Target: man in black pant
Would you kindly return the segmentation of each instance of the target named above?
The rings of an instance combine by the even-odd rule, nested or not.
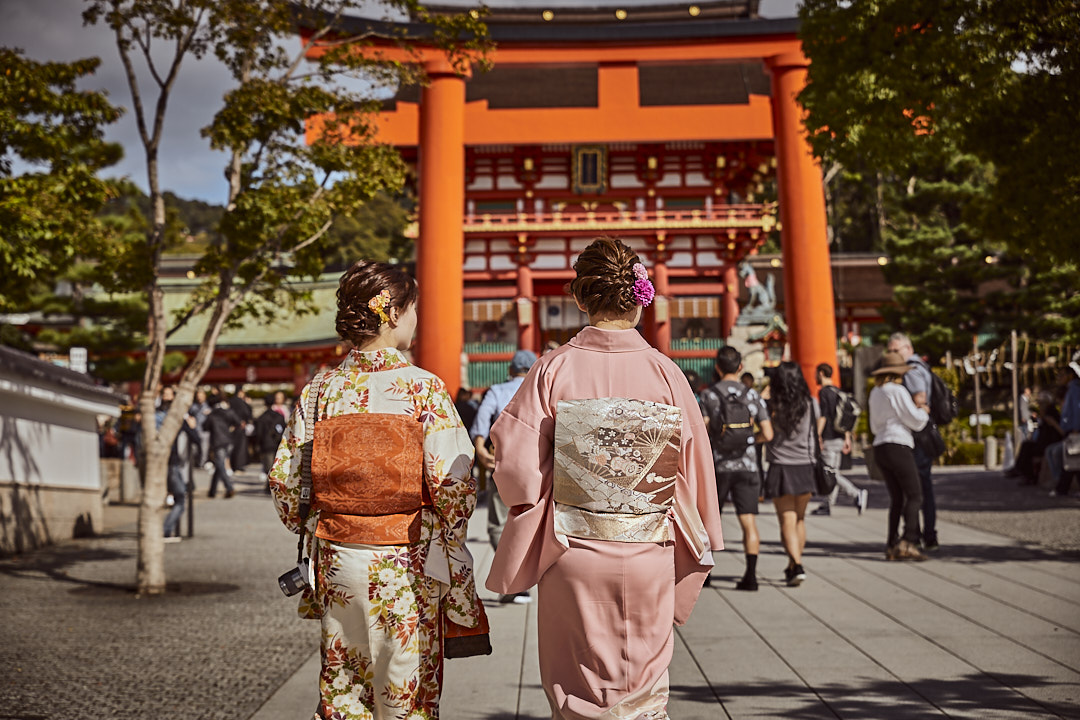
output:
[[[215,496],[218,483],[222,482],[226,489],[225,498],[231,498],[235,494],[231,478],[225,463],[232,449],[232,442],[235,429],[241,425],[241,421],[230,408],[228,401],[223,398],[212,410],[206,421],[204,426],[209,434],[210,450],[210,456],[214,469],[208,494],[211,498]]]
[[[741,354],[734,347],[726,346],[717,351],[715,367],[721,380],[701,392],[701,401],[712,445],[718,497],[721,511],[726,497],[730,492],[743,535],[746,569],[743,577],[736,585],[737,590],[757,591],[756,566],[760,545],[760,539],[756,524],[761,485],[755,442],[769,442],[773,436],[773,429],[764,402],[755,390],[746,388],[739,378],[739,373],[742,369]],[[734,450],[725,447],[724,433],[736,432],[742,440]],[[761,431],[755,436],[752,428],[741,427],[756,422]],[[736,413],[740,419],[739,423],[732,422]],[[731,410],[736,403],[744,409]],[[706,577],[706,585],[710,585],[710,577]]]
[[[926,408],[930,406],[932,389],[931,370],[922,358],[915,353],[910,338],[904,333],[896,332],[891,335],[887,347],[888,352],[898,352],[912,369],[903,376],[903,384],[910,394],[917,407]],[[922,489],[922,513],[923,517],[922,532],[923,550],[934,552],[940,548],[936,528],[936,505],[931,475],[933,460],[920,445],[918,438],[915,439],[914,458],[919,473]]]
[[[240,421],[234,429],[230,462],[233,472],[243,472],[248,462],[248,437],[252,430],[253,412],[247,400],[245,391],[241,388],[228,398],[229,407]]]

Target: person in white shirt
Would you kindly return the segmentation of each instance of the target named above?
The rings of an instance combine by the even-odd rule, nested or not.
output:
[[[925,560],[926,556],[919,549],[920,532],[919,513],[923,498],[920,477],[915,461],[913,432],[921,430],[928,422],[929,416],[925,408],[917,406],[911,395],[902,383],[904,374],[912,369],[898,352],[886,352],[883,356],[879,368],[872,372],[876,385],[871,391],[868,402],[870,429],[874,437],[873,445],[875,462],[883,474],[890,497],[886,557],[890,560]],[[898,533],[901,514],[904,519],[903,536]]]

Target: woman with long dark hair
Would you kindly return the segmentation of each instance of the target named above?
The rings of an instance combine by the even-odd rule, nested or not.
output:
[[[540,357],[491,430],[497,461],[493,478],[510,512],[486,583],[489,589],[507,595],[538,585],[537,628],[540,674],[555,719],[570,720],[629,718],[667,718],[668,670],[673,651],[673,624],[685,623],[712,563],[711,551],[723,548],[710,442],[696,399],[681,370],[634,330],[655,291],[637,254],[617,239],[599,238],[576,259],[570,291],[591,322],[567,344]]]
[[[799,586],[807,577],[801,561],[806,542],[805,511],[815,487],[813,466],[815,447],[812,442],[811,435],[814,418],[812,397],[800,367],[796,363],[787,361],[780,364],[771,375],[768,408],[774,431],[774,438],[768,445],[769,468],[765,480],[765,496],[771,498],[779,520],[782,544],[788,556],[785,579],[789,586]]]

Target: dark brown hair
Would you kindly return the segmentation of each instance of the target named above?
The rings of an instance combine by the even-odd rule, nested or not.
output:
[[[336,320],[336,333],[344,340],[358,346],[379,334],[382,321],[378,314],[368,307],[368,301],[385,289],[389,291],[391,299],[390,306],[402,313],[417,301],[418,293],[416,281],[405,272],[389,264],[362,260],[350,267],[341,277],[337,293],[338,309]]]
[[[599,237],[581,252],[573,266],[577,276],[569,285],[569,290],[590,315],[623,315],[634,309],[636,304],[632,289],[636,279],[633,272],[633,265],[641,262],[637,254],[621,241],[610,237]]]

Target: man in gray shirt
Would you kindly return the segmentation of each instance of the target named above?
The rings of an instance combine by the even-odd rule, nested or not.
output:
[[[897,332],[890,335],[887,351],[900,353],[912,370],[903,375],[903,384],[910,394],[916,406],[928,411],[932,391],[931,370],[921,357],[915,353],[910,339],[905,333]],[[939,547],[936,525],[936,507],[931,474],[933,459],[925,452],[916,438],[914,455],[921,482],[923,495],[922,512],[923,516],[922,539],[923,548],[927,551],[936,551]]]
[[[715,365],[720,381],[702,391],[701,401],[713,446],[713,455],[717,487],[717,494],[721,511],[727,496],[730,492],[743,535],[746,566],[744,576],[736,585],[737,590],[757,591],[756,566],[760,545],[756,522],[761,486],[755,440],[767,442],[773,438],[772,425],[764,402],[754,389],[745,387],[738,376],[742,368],[741,355],[734,347],[726,346],[718,350]],[[750,436],[742,451],[722,452],[717,446],[721,430],[714,419],[725,416],[720,407],[724,403],[738,403],[745,407],[750,419],[760,427],[760,433]],[[706,585],[711,583],[707,576]]]
[[[510,380],[492,385],[485,394],[478,409],[470,431],[470,436],[473,440],[477,461],[490,473],[495,467],[495,457],[488,447],[488,439],[492,425],[517,392],[538,357],[530,350],[519,350],[514,354],[509,367]],[[497,548],[509,509],[502,501],[492,482],[488,491],[488,527],[489,539],[493,548]],[[528,590],[514,595],[501,597],[500,602],[512,602],[516,604],[527,604],[532,600]]]

